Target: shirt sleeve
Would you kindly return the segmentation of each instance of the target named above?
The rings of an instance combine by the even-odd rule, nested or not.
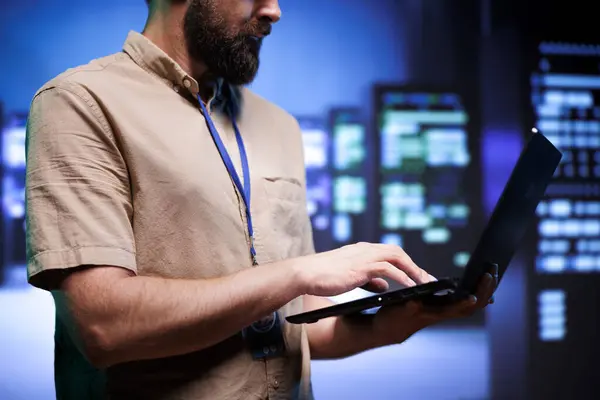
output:
[[[133,207],[127,166],[109,124],[100,107],[87,90],[78,85],[66,83],[41,90],[33,99],[27,124],[26,157],[27,263],[29,283],[37,287],[49,290],[51,272],[65,272],[74,267],[104,265],[123,267],[136,273],[135,248],[132,224]]]

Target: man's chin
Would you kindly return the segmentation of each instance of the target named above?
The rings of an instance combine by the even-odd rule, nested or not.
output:
[[[251,84],[255,79],[257,74],[253,73],[254,74],[234,75],[228,75],[222,76],[222,78],[230,84],[237,86],[242,86]]]
[[[255,65],[246,69],[233,69],[221,75],[222,78],[229,83],[238,86],[247,85],[253,82],[257,76],[258,70],[258,63],[255,63]]]
[[[230,75],[229,77],[223,77],[230,83],[236,85],[246,85],[253,82],[258,72],[259,64],[259,54],[260,48],[250,46],[245,48],[241,48],[236,52],[238,55],[236,65],[229,69]]]

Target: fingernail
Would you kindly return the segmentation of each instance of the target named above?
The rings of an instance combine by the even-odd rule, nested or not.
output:
[[[473,295],[471,295],[468,300],[470,304],[476,304],[477,302],[477,297]]]
[[[433,276],[429,274],[428,274],[430,281],[431,282],[435,282],[439,280]]]
[[[416,282],[409,278],[408,280],[409,286],[409,287],[416,286]]]
[[[496,263],[491,269],[492,271],[490,273],[491,275],[495,275],[498,274],[498,266]]]

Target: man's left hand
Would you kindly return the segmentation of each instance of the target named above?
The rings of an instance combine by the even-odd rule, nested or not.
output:
[[[471,316],[477,311],[484,308],[489,304],[493,303],[493,295],[497,287],[498,271],[496,266],[494,269],[485,274],[479,284],[475,296],[471,296],[466,300],[449,306],[435,307],[428,307],[419,302],[410,302],[401,306],[382,307],[374,317],[372,327],[375,341],[380,345],[385,345],[401,343],[418,331],[426,327],[446,320]]]

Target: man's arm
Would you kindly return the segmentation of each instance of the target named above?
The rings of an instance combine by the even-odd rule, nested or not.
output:
[[[428,279],[427,273],[414,265],[399,247],[364,243],[317,255],[292,259],[248,269],[226,277],[204,280],[182,280],[153,277],[130,276],[126,269],[99,267],[72,272],[59,286],[61,295],[56,296],[59,314],[72,329],[72,337],[80,342],[82,350],[95,365],[104,366],[140,359],[157,358],[186,353],[205,348],[225,339],[254,321],[278,309],[300,295],[335,296],[384,278],[391,279],[405,285],[415,285],[413,279],[422,283]],[[377,345],[369,340],[368,329],[358,332],[353,327],[341,322],[332,328],[324,322],[313,336],[311,343],[317,353],[323,353],[322,357],[340,357]],[[327,349],[335,341],[337,354],[327,353]],[[360,348],[350,341],[362,343]]]
[[[111,267],[94,267],[72,272],[62,283],[59,291],[53,292],[59,315],[67,324],[82,351],[95,366],[104,367],[127,361],[158,358],[188,353],[209,347],[233,335],[249,324],[278,309],[302,293],[293,269],[273,264],[253,268],[225,277],[209,280],[166,279],[155,277],[132,276],[126,269]]]

